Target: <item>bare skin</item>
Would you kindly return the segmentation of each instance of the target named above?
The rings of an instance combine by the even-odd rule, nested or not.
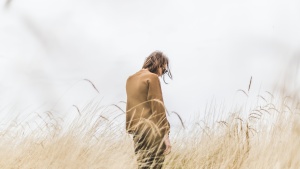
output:
[[[165,149],[163,154],[166,155],[168,155],[171,151],[171,147],[172,147],[169,139],[169,135],[167,133],[164,137],[164,142],[166,146],[166,149]],[[161,67],[159,68],[158,69],[158,70],[156,74],[159,76],[162,76],[163,74],[163,68]],[[166,69],[167,69],[167,65],[166,63],[163,67]]]
[[[166,146],[166,149],[165,149],[163,154],[166,155],[168,155],[171,151],[171,147],[172,147],[169,139],[169,135],[167,133],[164,138],[164,142]]]

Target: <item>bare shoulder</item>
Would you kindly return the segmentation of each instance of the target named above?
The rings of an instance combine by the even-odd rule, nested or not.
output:
[[[140,80],[152,81],[156,81],[160,79],[159,78],[158,75],[149,71],[145,70],[141,70],[132,75],[128,77],[127,82],[130,79],[134,79],[135,77],[139,79]]]
[[[147,71],[146,73],[145,71],[145,76],[151,80],[158,80],[158,78],[159,78],[157,74]]]
[[[131,76],[128,76],[127,81],[126,79],[127,82],[131,79],[133,75],[129,75]]]

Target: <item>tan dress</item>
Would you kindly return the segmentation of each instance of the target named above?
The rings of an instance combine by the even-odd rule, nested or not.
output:
[[[163,152],[166,147],[163,140],[165,134],[169,134],[170,130],[170,125],[166,117],[166,111],[164,106],[160,82],[158,77],[156,74],[152,73],[146,69],[142,69],[128,78],[126,85],[127,98],[126,115],[126,129],[128,133],[133,134],[133,137],[135,153],[138,157],[137,159],[139,168],[153,168],[158,169],[162,167],[164,161],[164,157]]]

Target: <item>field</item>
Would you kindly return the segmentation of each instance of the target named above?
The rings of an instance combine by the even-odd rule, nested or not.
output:
[[[167,116],[171,125],[170,139],[172,147],[164,162],[163,169],[300,169],[300,43],[300,0],[201,1],[194,0],[180,1],[137,1],[71,0],[0,0],[0,78],[0,169],[137,169],[137,164],[132,135],[125,132],[126,78],[142,68],[159,68],[152,71],[159,75],[164,72],[164,64],[170,67],[166,75],[172,72],[174,79],[166,77],[167,84],[163,83],[164,75],[161,81],[164,100],[169,111]],[[161,56],[165,55],[169,57],[169,61],[160,61],[151,55],[150,60],[144,59],[155,50],[163,50]],[[255,79],[251,87],[252,75]],[[196,109],[200,112],[189,112]],[[250,84],[247,80],[251,75]]]
[[[287,97],[287,92],[282,91],[277,94],[266,93],[265,97],[259,96],[263,103],[249,110],[245,106],[232,112],[228,112],[223,118],[213,109],[208,112],[204,119],[198,120],[190,124],[186,124],[182,121],[176,132],[171,131],[170,139],[172,144],[172,152],[166,156],[164,168],[168,169],[227,168],[233,169],[260,168],[267,169],[300,168],[300,123],[299,98],[296,92],[290,93]],[[119,105],[102,106],[98,101],[92,101],[82,109],[74,105],[73,107],[78,113],[67,125],[62,118],[56,117],[52,111],[40,113],[26,120],[21,120],[17,118],[3,128],[0,133],[0,168],[4,169],[8,168],[39,169],[47,168],[60,169],[66,168],[75,169],[80,168],[103,169],[130,169],[137,168],[133,148],[132,136],[125,133],[123,121],[125,114]],[[114,115],[108,116],[104,112],[114,112]],[[246,97],[248,92],[238,91]]]

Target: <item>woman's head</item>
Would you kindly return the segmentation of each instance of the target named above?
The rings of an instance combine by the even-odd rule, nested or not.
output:
[[[164,75],[167,74],[172,80],[172,75],[170,70],[169,67],[169,60],[167,56],[165,55],[160,51],[156,51],[152,53],[146,58],[142,68],[147,69],[151,72],[156,74],[159,76],[163,76],[163,79],[165,83]]]

